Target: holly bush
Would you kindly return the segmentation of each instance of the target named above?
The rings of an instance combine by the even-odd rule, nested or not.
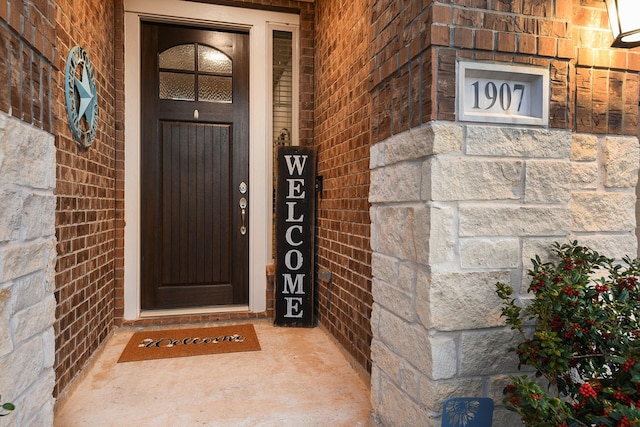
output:
[[[623,258],[622,262],[617,262],[575,242],[564,244],[555,243],[552,247],[555,261],[543,263],[538,255],[532,260],[533,268],[527,272],[532,281],[528,289],[533,298],[514,299],[512,286],[496,283],[496,292],[503,301],[502,315],[511,328],[520,332],[523,341],[514,349],[519,359],[519,369],[524,365],[531,367],[538,379],[527,376],[511,377],[511,382],[504,390],[504,404],[521,415],[524,424],[531,427],[623,426],[640,426],[640,259]],[[549,386],[542,387],[540,377],[545,379]]]

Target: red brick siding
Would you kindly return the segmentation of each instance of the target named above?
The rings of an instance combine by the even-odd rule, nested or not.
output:
[[[372,50],[375,65],[372,74],[373,91],[372,140],[379,141],[430,120],[455,120],[455,62],[460,58],[539,65],[551,69],[550,126],[585,132],[638,135],[638,74],[640,63],[640,50],[610,49],[611,38],[604,2],[597,0],[519,0],[506,1],[465,0],[397,2],[390,0],[379,0],[373,3]],[[416,80],[422,82],[422,87],[413,84]],[[414,70],[422,74],[414,77]]]
[[[56,269],[56,297],[58,302],[55,327],[56,341],[55,369],[57,380],[54,395],[59,395],[109,334],[114,324],[115,199],[116,155],[115,142],[114,2],[57,0],[56,63],[57,72],[53,74],[52,85],[56,89],[55,106],[57,160],[56,187],[57,204],[56,225],[58,259]],[[95,141],[89,149],[81,149],[73,139],[67,120],[64,91],[64,71],[68,52],[76,45],[84,47],[94,68],[99,104],[99,125]]]
[[[370,316],[372,302],[371,277],[370,223],[368,197],[369,188],[370,98],[368,91],[371,66],[369,47],[370,7],[368,0],[316,0],[316,81],[315,143],[318,149],[318,174],[324,177],[324,190],[319,198],[317,244],[318,270],[332,272],[331,284],[320,280],[318,287],[319,320],[363,368],[370,372],[370,343],[371,339]],[[408,92],[403,92],[397,102],[408,103]]]
[[[13,116],[49,132],[53,132],[52,91],[51,77],[54,68],[53,61],[54,55],[56,7],[54,1],[44,0],[23,1],[11,0],[0,0],[0,110],[9,113]]]
[[[605,3],[594,0],[573,1],[572,33],[575,50],[575,69],[576,117],[575,130],[579,132],[603,134],[611,134],[638,135],[638,108],[640,75],[640,49],[613,49],[609,47],[612,40]]]

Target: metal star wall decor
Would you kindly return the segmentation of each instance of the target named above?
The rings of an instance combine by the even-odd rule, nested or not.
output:
[[[74,46],[67,57],[65,75],[65,93],[67,110],[69,118],[69,122],[74,138],[82,147],[87,148],[92,144],[95,138],[98,124],[98,100],[92,65],[84,49],[78,46]]]

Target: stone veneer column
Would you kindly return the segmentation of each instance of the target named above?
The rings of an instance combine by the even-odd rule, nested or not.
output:
[[[432,122],[371,146],[371,190],[373,296],[372,329],[372,403],[376,419],[385,426],[439,426],[444,399],[455,396],[489,396],[496,404],[494,427],[519,425],[518,417],[500,406],[508,374],[518,374],[516,355],[507,351],[520,340],[500,316],[500,302],[494,291],[496,281],[511,283],[527,298],[527,269],[531,267],[530,259],[538,253],[544,259],[552,242],[576,239],[611,257],[636,254],[635,219],[635,189],[638,173],[638,140],[634,137],[601,137],[560,130],[458,124],[450,122]]]
[[[16,410],[1,419],[2,425],[19,426],[53,426],[53,409],[54,401],[52,394],[55,382],[54,363],[55,351],[53,322],[55,318],[54,273],[56,255],[55,242],[55,199],[53,192],[55,185],[55,156],[54,137],[50,134],[0,112],[0,393],[3,402],[10,401],[16,405]]]

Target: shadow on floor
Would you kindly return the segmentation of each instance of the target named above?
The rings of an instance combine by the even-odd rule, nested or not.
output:
[[[370,417],[369,386],[357,375],[333,340],[321,329],[278,328],[265,321],[253,322],[262,350],[255,352],[232,353],[135,362],[116,363],[124,347],[135,330],[127,327],[117,330],[88,369],[56,406],[54,427],[165,426],[368,426]]]

